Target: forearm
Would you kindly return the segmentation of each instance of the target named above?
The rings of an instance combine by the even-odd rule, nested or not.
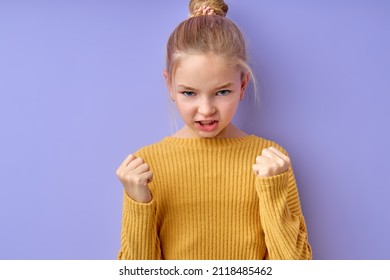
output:
[[[257,189],[259,196],[260,217],[265,236],[269,259],[288,259],[292,260],[299,259],[311,259],[312,255],[311,248],[308,242],[307,232],[304,218],[301,212],[299,200],[294,178],[291,170],[282,174],[267,178],[258,178],[257,183]]]
[[[134,201],[124,192],[123,210],[122,219],[121,247],[118,255],[118,259],[146,260],[157,259],[161,259],[160,245],[157,232],[156,211],[155,199],[148,203],[138,203]]]

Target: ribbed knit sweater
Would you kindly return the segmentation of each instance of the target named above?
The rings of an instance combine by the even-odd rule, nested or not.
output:
[[[305,222],[301,209],[297,188],[292,169],[272,177],[262,178],[255,175],[252,168],[256,158],[264,148],[273,146],[288,154],[277,143],[252,135],[239,138],[209,139],[181,138],[167,137],[157,143],[142,148],[134,154],[144,159],[153,173],[153,180],[149,185],[153,199],[148,203],[139,203],[133,200],[124,191],[121,243],[118,259],[305,259],[312,259],[312,254],[308,239]]]

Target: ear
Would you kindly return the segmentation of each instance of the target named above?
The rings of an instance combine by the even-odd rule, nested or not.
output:
[[[250,79],[250,74],[249,72],[245,72],[243,75],[241,83],[241,87],[240,100],[242,100],[244,98],[245,94],[246,87],[248,86]]]
[[[169,78],[167,70],[164,69],[163,71],[163,75],[166,82],[168,89],[170,87],[169,80]]]
[[[168,89],[170,94],[170,98],[174,101],[174,97],[172,91],[169,75],[167,71],[165,70],[163,70],[163,75]]]

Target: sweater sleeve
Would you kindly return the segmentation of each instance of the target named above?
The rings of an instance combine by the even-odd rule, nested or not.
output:
[[[267,259],[295,260],[300,259],[312,259],[312,253],[310,244],[308,242],[308,238],[305,221],[301,209],[296,183],[291,167],[289,170],[281,174],[271,177],[264,178],[256,177],[256,188],[259,198],[260,218],[264,232],[267,249]]]
[[[156,210],[156,204],[155,199],[148,203],[139,203],[130,198],[124,190],[122,221],[121,246],[118,256],[118,259],[144,260],[150,260],[161,259],[161,253],[159,240],[157,231]]]

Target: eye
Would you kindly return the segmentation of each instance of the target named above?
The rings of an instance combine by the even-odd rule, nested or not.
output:
[[[190,97],[194,95],[196,93],[189,91],[184,91],[180,93],[183,94],[185,96]]]
[[[220,90],[220,92],[219,90],[217,94],[220,96],[226,96],[227,95],[232,91],[228,90]]]

